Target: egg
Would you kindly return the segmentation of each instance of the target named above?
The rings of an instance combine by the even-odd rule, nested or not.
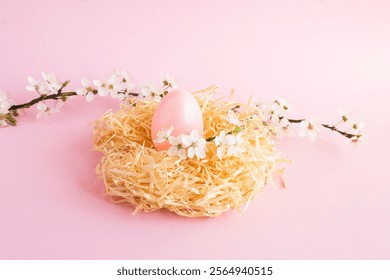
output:
[[[160,102],[157,106],[152,118],[151,133],[152,140],[157,140],[157,133],[161,131],[167,130],[171,127],[173,127],[172,136],[178,136],[181,134],[190,134],[192,130],[198,130],[200,135],[203,135],[204,124],[201,109],[197,101],[191,93],[183,90],[176,90],[167,94]],[[167,150],[171,146],[168,140],[160,143],[153,142],[155,147],[158,151]]]

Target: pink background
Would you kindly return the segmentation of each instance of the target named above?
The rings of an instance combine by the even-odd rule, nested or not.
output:
[[[251,94],[261,99],[267,99],[274,94],[283,96],[295,106],[293,116],[315,117],[325,122],[336,122],[338,118],[337,106],[349,106],[357,119],[365,122],[368,143],[359,149],[344,144],[344,137],[325,131],[315,143],[298,137],[282,140],[278,148],[296,162],[285,169],[289,188],[284,190],[268,187],[256,197],[246,213],[231,212],[215,219],[187,219],[163,211],[132,216],[132,207],[114,205],[105,197],[103,183],[97,180],[94,171],[102,154],[92,151],[92,127],[88,124],[110,108],[117,108],[118,103],[110,98],[98,98],[90,105],[82,98],[73,98],[60,113],[47,120],[35,120],[36,108],[20,118],[18,127],[0,129],[0,259],[299,259],[390,259],[390,188],[388,156],[390,87],[390,1],[384,1],[140,1],[28,1],[0,0],[0,88],[7,90],[17,102],[30,100],[34,95],[24,89],[27,75],[39,76],[41,70],[56,73],[60,78],[73,80],[69,88],[78,88],[80,78],[103,78],[114,69],[127,69],[138,83],[160,79],[160,73],[170,73],[176,76],[182,87],[192,90],[203,88],[216,83],[221,85],[224,95],[235,87],[238,99],[245,100]]]

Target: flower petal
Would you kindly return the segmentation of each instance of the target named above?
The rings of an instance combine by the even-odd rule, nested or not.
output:
[[[179,151],[178,149],[177,155],[178,155],[180,159],[186,159],[187,157],[186,150],[182,149],[180,149]]]
[[[196,147],[195,149],[195,153],[197,156],[197,157],[201,159],[206,158],[206,154],[204,149],[199,147]]]
[[[87,94],[88,90],[85,88],[80,88],[76,90],[76,94],[79,95],[83,95]]]
[[[219,147],[217,150],[217,156],[220,157],[218,158],[222,160],[224,154],[224,150],[225,151],[223,147]]]
[[[92,92],[88,92],[86,96],[86,101],[88,102],[92,102],[94,98],[94,94]]]
[[[168,156],[172,156],[171,157],[177,154],[178,150],[177,146],[173,146],[169,148],[167,152]]]
[[[201,148],[205,148],[206,147],[206,143],[207,143],[205,139],[203,138],[199,138],[197,142],[197,146]]]
[[[190,134],[191,137],[193,142],[196,142],[199,138],[199,131],[197,129],[193,129]]]
[[[109,92],[106,88],[100,87],[98,89],[98,94],[101,96],[106,96],[110,93]]]
[[[103,83],[99,80],[95,80],[97,79],[93,80],[93,84],[98,87],[102,87]]]
[[[46,104],[43,102],[39,102],[37,105],[38,110],[44,112],[47,108]]]
[[[90,85],[90,83],[88,79],[82,78],[81,80],[81,84],[85,87],[89,87]]]
[[[30,76],[27,77],[29,84],[34,85],[36,85],[38,83],[34,80],[36,79],[34,79]]]
[[[173,136],[169,136],[168,139],[169,143],[174,146],[178,145],[179,144],[179,140],[178,137]]]
[[[183,135],[182,138],[182,143],[183,143],[185,147],[187,147],[193,144],[193,142],[191,136],[187,135]]]
[[[35,86],[31,85],[27,85],[29,86],[26,86],[26,90],[29,91],[36,91],[36,90]]]
[[[188,157],[192,159],[194,157],[195,153],[195,149],[193,147],[189,147],[191,148],[188,148],[187,154],[188,152]]]

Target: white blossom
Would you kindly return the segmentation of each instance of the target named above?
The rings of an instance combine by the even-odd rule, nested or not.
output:
[[[242,149],[242,145],[244,142],[243,138],[242,137],[242,133],[238,133],[237,135],[230,135],[228,136],[233,136],[233,139],[231,140],[228,139],[228,145],[229,143],[228,152],[228,156],[236,156],[240,154],[243,150]]]
[[[46,94],[50,93],[50,89],[47,82],[45,81],[37,81],[33,78],[30,76],[28,76],[27,80],[28,78],[29,85],[26,86],[26,90],[31,91],[36,91],[40,94]]]
[[[118,93],[120,90],[120,85],[116,75],[112,74],[105,82],[103,82],[99,80],[93,80],[94,85],[98,87],[97,91],[100,96],[104,96],[111,95],[111,97],[116,98],[118,97]]]
[[[278,117],[282,115],[283,114],[283,110],[281,106],[274,102],[270,104],[263,104],[261,107],[263,114],[264,118],[267,120],[271,119],[273,117]]]
[[[13,103],[4,92],[0,91],[0,127],[5,127],[9,125],[9,124],[7,121],[7,116],[6,116],[9,112],[10,107],[14,104]]]
[[[45,72],[42,72],[42,76],[44,80],[47,84],[48,87],[51,93],[52,92],[57,93],[60,88],[61,90],[62,84],[56,77],[53,73],[46,74]]]
[[[261,105],[261,109],[264,117],[266,120],[270,120],[272,124],[276,124],[279,123],[281,118],[285,116],[285,114],[290,108],[290,106],[284,98],[278,98],[269,104],[265,104]]]
[[[339,111],[339,113],[341,117],[342,121],[342,122],[347,124],[350,123],[351,119],[351,115],[350,110],[346,108],[341,108],[340,106]]]
[[[12,105],[12,102],[4,92],[0,91],[0,115],[5,115],[9,113],[9,109]]]
[[[290,136],[292,133],[292,125],[289,120],[285,117],[283,117],[279,119],[277,123],[274,123],[274,126],[276,130],[277,134],[278,137],[283,136]]]
[[[162,74],[162,78],[164,86],[168,86],[172,88],[177,88],[178,86],[177,81],[176,83],[175,78],[168,74],[164,74],[163,76]]]
[[[151,100],[160,101],[162,98],[163,93],[163,89],[155,84],[148,84],[150,85],[144,86],[141,90],[142,96],[144,99]]]
[[[237,126],[240,126],[240,122],[237,115],[234,110],[228,110],[228,114],[227,118],[228,122],[233,124]]]
[[[117,94],[112,97],[116,98],[123,100],[130,95],[128,94],[131,93],[135,88],[135,84],[130,80],[129,75],[126,71],[122,70],[117,70],[116,72],[115,70],[111,78],[116,79],[117,89],[118,89]]]
[[[187,146],[183,143],[183,135],[179,135],[178,137],[173,136],[169,136],[168,138],[169,142],[172,146],[168,149],[167,154],[170,156],[177,156],[181,159],[186,159],[187,155],[186,150]]]
[[[42,101],[37,104],[37,108],[39,112],[38,111],[37,118],[39,119],[44,117],[45,118],[46,118],[51,115],[57,113],[59,113],[61,109],[64,105],[64,103],[62,100],[58,100],[55,106],[56,107],[49,107]]]
[[[38,119],[43,117],[47,117],[48,115],[48,108],[44,102],[40,102],[37,104],[37,108],[39,112],[38,111],[37,117]]]
[[[236,155],[241,152],[242,152],[242,148],[241,145],[244,141],[242,138],[242,134],[240,133],[236,135],[230,134],[227,135],[225,131],[222,131],[214,140],[215,144],[218,148],[217,149],[217,155],[219,159],[222,159],[227,149],[227,151],[229,156]]]
[[[356,135],[360,134],[362,129],[364,126],[364,124],[360,122],[355,122],[357,123],[353,123],[352,126],[350,133],[352,134],[356,134]]]
[[[51,114],[55,113],[59,113],[60,111],[64,106],[64,101],[62,100],[57,100],[57,102],[55,106],[56,107],[52,107],[50,108],[50,112]]]
[[[206,147],[206,140],[202,137],[200,137],[199,132],[199,131],[195,129],[191,131],[190,135],[184,135],[182,139],[183,144],[187,147],[188,147],[187,153],[189,158],[193,158],[195,155],[199,158],[202,159],[206,157],[205,149]]]
[[[157,132],[157,139],[155,140],[152,141],[156,143],[161,143],[166,141],[170,136],[174,128],[172,127],[174,126],[170,126],[169,128],[162,129],[161,131]]]
[[[120,83],[125,83],[129,81],[130,81],[128,72],[127,72],[123,70],[118,70],[114,71],[113,75],[114,75],[118,78]]]
[[[85,96],[87,101],[87,102],[91,102],[94,98],[94,90],[95,90],[88,79],[83,78],[81,81],[81,83],[83,86],[83,87],[76,90],[76,94],[78,95]]]
[[[312,121],[305,120],[300,123],[300,127],[299,136],[303,137],[307,137],[306,136],[312,141],[313,141],[316,139],[317,133],[318,132],[320,131],[322,127],[321,125],[317,123]]]
[[[290,105],[284,98],[280,97],[274,100],[274,103],[278,104],[280,107],[280,109],[283,113],[284,116],[284,112],[288,111],[288,109],[289,111],[291,107]]]
[[[360,135],[355,135],[357,136],[354,136],[348,139],[348,142],[354,144],[355,146],[359,146],[365,142],[366,140],[364,136]]]
[[[234,143],[234,138],[231,134],[227,135],[225,131],[222,131],[219,135],[215,137],[214,141],[216,146],[218,147],[217,150],[217,157],[218,155],[219,159],[222,159],[225,153],[226,149],[229,145]]]

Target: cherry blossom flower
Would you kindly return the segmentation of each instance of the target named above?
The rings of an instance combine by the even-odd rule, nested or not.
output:
[[[56,93],[61,89],[62,85],[62,84],[56,77],[53,73],[46,74],[45,72],[42,72],[42,76],[44,80],[47,84],[48,87],[51,93],[52,92]]]
[[[159,101],[162,99],[163,91],[163,89],[155,84],[150,84],[146,86],[145,86],[141,89],[142,97],[148,100],[152,100]]]
[[[356,136],[351,137],[347,142],[351,143],[358,147],[359,146],[365,142],[366,140],[364,136],[360,135],[356,135]]]
[[[286,111],[290,110],[290,106],[285,99],[281,98],[276,98],[273,102],[269,104],[265,104],[261,105],[261,109],[264,117],[267,120],[271,121],[272,124],[277,124],[280,122],[281,118],[285,116]]]
[[[229,156],[236,155],[242,151],[241,149],[241,145],[244,141],[242,138],[242,134],[240,133],[236,135],[230,134],[227,135],[225,131],[222,131],[214,140],[215,144],[218,148],[217,149],[217,155],[219,159],[222,159],[227,149],[228,155]]]
[[[0,91],[0,115],[5,115],[9,113],[9,109],[12,105],[13,102],[12,102],[4,92]]]
[[[44,102],[40,102],[37,104],[37,108],[39,112],[38,111],[37,117],[38,119],[43,117],[47,117],[48,115],[48,108]]]
[[[42,95],[50,93],[50,89],[47,82],[43,81],[37,81],[33,78],[30,76],[28,76],[27,80],[28,78],[29,85],[26,86],[26,90],[31,91],[35,91]]]
[[[7,117],[7,114],[9,114],[9,110],[10,108],[13,104],[12,100],[10,100],[6,94],[0,90],[0,127],[5,127],[9,125],[10,124],[9,115]]]
[[[242,152],[242,144],[244,143],[244,139],[242,137],[243,133],[239,133],[236,135],[228,135],[228,138],[231,136],[234,138],[232,140],[228,139],[227,144],[228,143],[229,144],[228,151],[228,156],[236,156]]]
[[[57,113],[59,113],[61,109],[64,105],[64,103],[62,100],[58,100],[56,104],[56,106],[51,108],[46,105],[43,101],[38,103],[37,106],[38,111],[37,118],[39,119],[44,117],[45,118],[46,118],[51,115]]]
[[[179,135],[178,137],[170,136],[168,138],[169,142],[172,146],[168,149],[167,154],[170,156],[177,156],[181,159],[186,159],[187,155],[186,150],[187,146],[183,143],[183,135]]]
[[[78,95],[85,96],[87,101],[88,102],[89,102],[93,101],[94,97],[94,92],[95,90],[91,84],[88,79],[83,78],[81,81],[81,83],[83,86],[83,87],[76,90],[76,94]]]
[[[174,128],[173,127],[173,126],[168,127],[170,128],[163,129],[157,133],[157,139],[155,140],[152,141],[156,143],[161,143],[167,141],[170,136]]]
[[[284,136],[288,136],[292,135],[292,125],[289,120],[285,117],[283,117],[279,119],[277,123],[274,124],[277,134],[278,137]]]
[[[291,106],[289,104],[284,98],[280,97],[276,99],[275,98],[274,103],[275,103],[279,105],[280,106],[280,110],[282,113],[283,116],[285,112],[289,110],[290,110]]]
[[[103,82],[99,80],[93,80],[94,85],[98,87],[97,91],[100,96],[104,96],[111,95],[111,97],[116,98],[117,98],[118,94],[118,91],[120,91],[120,86],[117,80],[117,79],[116,75],[112,75],[104,82]]]
[[[127,97],[128,97],[131,92],[135,89],[135,84],[130,80],[129,75],[126,71],[122,70],[118,71],[114,71],[112,79],[116,79],[118,88],[117,95],[115,97],[121,100],[123,100]]]
[[[228,122],[233,124],[237,126],[240,126],[240,122],[237,115],[234,110],[228,110],[228,114],[227,118]]]
[[[346,108],[339,108],[339,113],[341,117],[342,121],[342,122],[347,124],[350,123],[351,119],[350,121],[351,115],[350,110]]]
[[[130,81],[128,72],[123,70],[117,70],[115,71],[114,71],[113,75],[114,75],[118,78],[120,83],[125,83],[129,81]]]
[[[214,141],[216,146],[218,147],[217,150],[217,155],[219,159],[222,159],[225,153],[226,149],[229,145],[234,143],[234,136],[230,135],[230,134],[228,135],[227,136],[225,131],[222,131],[219,135],[215,137]]]
[[[277,118],[283,114],[283,110],[281,106],[274,102],[270,104],[263,104],[261,107],[263,114],[264,118],[267,120],[277,117]]]
[[[364,124],[360,122],[356,122],[358,123],[353,123],[352,126],[351,130],[352,129],[351,133],[353,134],[357,134],[356,135],[360,134],[362,129],[364,126]]]
[[[317,133],[318,132],[320,131],[322,127],[321,125],[317,123],[312,121],[305,120],[300,123],[300,127],[299,136],[303,137],[307,137],[306,136],[312,141],[313,141],[316,139]]]
[[[62,100],[58,100],[55,106],[56,107],[52,107],[50,108],[50,112],[51,114],[55,113],[59,113],[60,111],[64,106],[64,101]]]
[[[199,135],[199,131],[195,129],[191,131],[190,135],[184,135],[182,139],[183,144],[187,147],[188,147],[187,153],[189,158],[193,158],[195,155],[199,158],[202,159],[206,157],[205,149],[206,147],[206,140]]]
[[[167,74],[163,75],[162,74],[162,78],[164,86],[167,86],[173,88],[177,88],[178,86],[175,80],[171,75]]]

